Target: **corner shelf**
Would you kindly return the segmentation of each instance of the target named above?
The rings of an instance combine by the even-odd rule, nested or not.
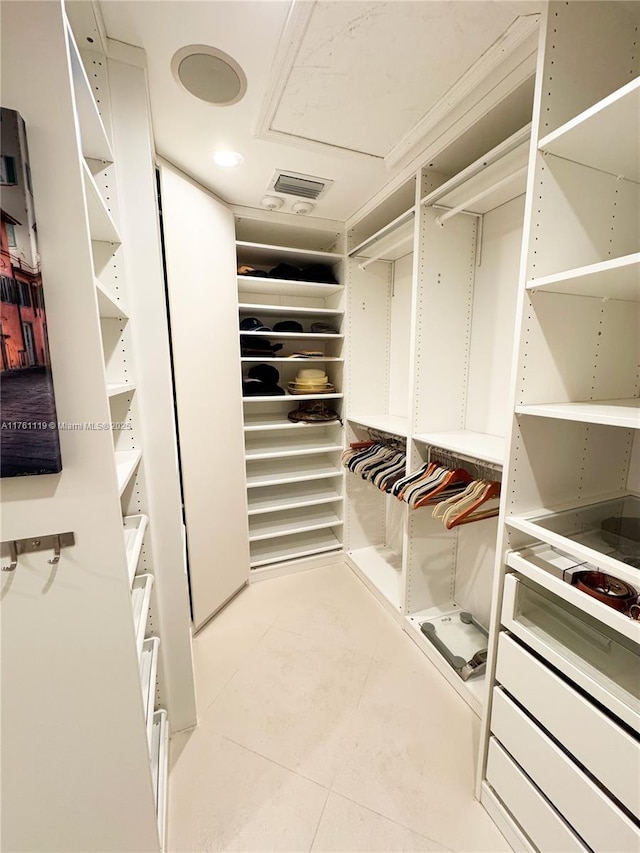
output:
[[[122,496],[142,457],[142,450],[135,450],[133,451],[116,451],[114,455],[115,459],[119,493]]]
[[[517,414],[621,427],[631,429],[640,429],[640,398],[635,398],[616,400],[538,404],[516,406],[515,410]]]
[[[436,447],[476,459],[499,465],[503,465],[506,448],[506,443],[504,437],[464,430],[438,433],[422,433],[413,435],[414,441]]]
[[[138,575],[134,580],[131,593],[134,626],[138,656],[139,660],[141,659],[142,651],[146,633],[147,621],[152,589],[154,580],[153,576],[149,574]]]
[[[528,290],[534,292],[539,290],[556,293],[633,301],[640,301],[640,253],[634,253],[626,256],[612,259],[528,281],[526,286]]]
[[[67,37],[71,66],[76,110],[80,131],[83,155],[88,158],[104,160],[110,163],[114,160],[112,149],[89,82],[75,39],[69,26],[67,24]]]
[[[142,513],[137,515],[123,517],[123,529],[127,559],[128,573],[130,582],[132,584],[136,573],[144,539],[145,532],[148,524],[148,517]]]
[[[117,228],[104,202],[93,177],[84,159],[82,165],[83,178],[86,196],[90,235],[92,240],[113,243],[121,243],[121,238]]]
[[[391,415],[353,415],[349,414],[347,418],[348,421],[364,427],[378,430],[406,438],[408,434],[408,418]]]
[[[539,140],[538,150],[577,162],[583,165],[637,182],[640,178],[640,143],[638,123],[640,112],[640,78],[636,78]],[[621,133],[621,128],[632,129]]]

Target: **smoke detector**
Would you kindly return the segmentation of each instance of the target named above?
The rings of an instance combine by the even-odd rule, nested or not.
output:
[[[284,204],[284,200],[276,196],[265,195],[261,201],[261,206],[267,209],[272,210],[277,210],[281,208]]]
[[[309,202],[295,202],[292,206],[293,212],[299,215],[305,215],[310,213],[315,207],[315,205]]]
[[[334,181],[326,179],[285,170],[278,169],[274,174],[269,185],[268,190],[296,197],[315,201],[323,197]]]

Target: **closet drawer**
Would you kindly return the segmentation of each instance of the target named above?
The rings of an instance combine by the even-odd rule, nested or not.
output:
[[[640,830],[589,777],[585,775],[557,745],[538,728],[520,708],[512,702],[500,688],[494,688],[491,731],[584,841],[592,848],[600,853],[636,853],[640,848]]]
[[[487,771],[487,780],[516,821],[538,850],[548,853],[572,853],[576,851],[584,852],[588,850],[560,816],[495,739],[491,737],[489,744]]]
[[[620,726],[503,632],[499,638],[496,675],[497,681],[555,738],[626,807],[637,817],[640,813],[640,743]]]

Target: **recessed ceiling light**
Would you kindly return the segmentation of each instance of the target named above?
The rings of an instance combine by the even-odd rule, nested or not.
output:
[[[215,163],[220,166],[227,167],[234,167],[240,165],[244,160],[244,156],[237,152],[227,151],[218,151],[213,156]]]

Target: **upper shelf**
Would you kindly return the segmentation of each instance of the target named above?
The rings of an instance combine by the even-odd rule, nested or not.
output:
[[[543,290],[551,292],[634,301],[640,301],[640,252],[624,256],[528,281],[527,290]]]
[[[527,125],[492,150],[423,198],[421,204],[442,206],[452,209],[460,207],[468,213],[484,214],[505,203],[525,193],[531,126]]]
[[[516,406],[515,412],[519,414],[605,425],[622,427],[632,429],[640,429],[640,399],[635,398],[617,400],[553,403]]]
[[[447,432],[418,434],[414,435],[414,440],[426,444],[468,457],[500,465],[504,463],[506,444],[504,437],[464,430]]]
[[[101,117],[76,43],[70,28],[67,26],[67,33],[76,109],[81,137],[82,152],[85,157],[112,162],[114,158],[109,140]]]
[[[253,263],[267,266],[285,262],[300,265],[309,265],[322,264],[330,266],[342,260],[342,256],[336,253],[292,248],[274,245],[269,245],[244,241],[236,241],[238,262]]]
[[[640,180],[640,124],[638,120],[640,113],[640,76],[541,139],[538,145],[540,150],[634,181]]]
[[[291,296],[316,297],[325,297],[341,291],[344,286],[333,283],[310,282],[266,277],[237,275],[238,294],[249,293],[272,295],[280,295],[287,294]]]

